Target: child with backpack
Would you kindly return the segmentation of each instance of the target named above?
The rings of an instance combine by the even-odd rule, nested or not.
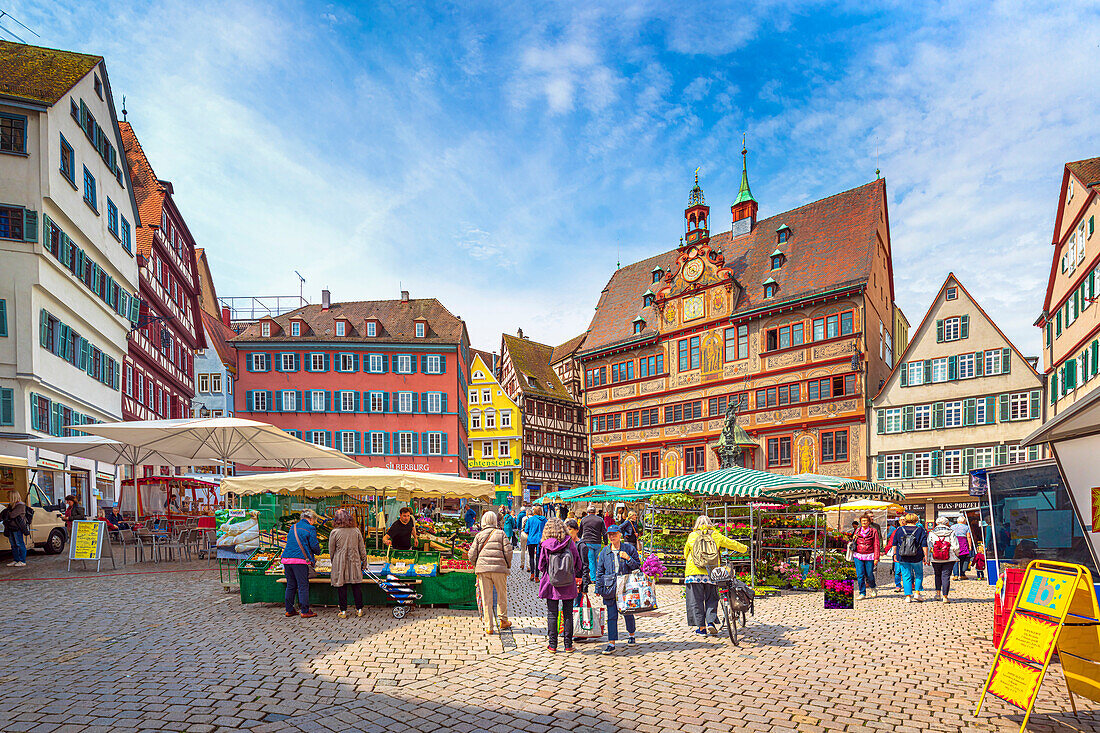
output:
[[[718,589],[710,579],[709,572],[720,565],[720,547],[744,554],[748,549],[744,544],[727,538],[716,529],[706,515],[699,515],[685,543],[684,554],[686,562],[685,573],[686,601],[687,605],[686,614],[688,624],[696,627],[694,634],[706,635],[709,630],[712,635],[718,635]]]
[[[543,528],[538,561],[539,585],[538,596],[547,601],[548,652],[555,653],[558,646],[558,621],[560,608],[562,623],[562,634],[565,652],[573,652],[573,603],[578,594],[576,570],[581,567],[580,554],[576,544],[569,534],[563,521],[555,517],[547,520]]]
[[[935,528],[928,534],[927,547],[927,557],[933,569],[937,598],[947,604],[953,570],[959,558],[959,540],[950,527],[950,523],[947,517],[942,517],[937,520]]]

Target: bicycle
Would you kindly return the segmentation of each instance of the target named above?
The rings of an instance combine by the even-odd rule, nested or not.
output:
[[[731,567],[727,566],[718,566],[710,571],[709,578],[717,587],[719,595],[719,604],[722,611],[724,626],[730,639],[734,646],[739,646],[737,638],[737,617],[740,613],[742,630],[747,626],[747,613],[754,613],[754,592],[750,587],[741,581],[737,580]]]

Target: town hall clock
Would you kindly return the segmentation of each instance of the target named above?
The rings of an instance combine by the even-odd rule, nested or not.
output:
[[[705,314],[704,310],[705,306],[703,293],[688,297],[683,299],[683,321],[688,321],[703,317]]]
[[[697,281],[703,273],[704,269],[704,265],[701,259],[697,258],[688,261],[683,268],[683,276],[686,281],[691,282]]]

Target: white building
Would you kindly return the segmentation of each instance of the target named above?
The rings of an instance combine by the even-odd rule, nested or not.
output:
[[[134,254],[134,233],[139,217],[124,158],[109,78],[101,57],[0,41],[0,453],[28,455],[26,447],[10,441],[29,437],[70,435],[69,425],[122,419],[120,381],[131,322],[138,315],[138,272]],[[31,463],[46,469],[36,479],[41,488],[56,498],[76,492],[93,512],[97,497],[112,500],[117,496],[116,467],[30,450]]]

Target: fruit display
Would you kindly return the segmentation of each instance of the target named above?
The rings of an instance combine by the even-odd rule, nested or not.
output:
[[[405,561],[394,561],[390,563],[388,572],[393,575],[401,576],[408,573],[412,563]]]
[[[418,563],[413,566],[413,574],[420,577],[425,577],[436,576],[438,565],[434,563]]]
[[[452,572],[456,571],[469,572],[474,572],[474,565],[469,560],[456,558],[443,558],[440,563],[440,572]]]
[[[320,554],[315,556],[316,558],[315,569],[318,574],[326,574],[331,573],[332,563],[330,555],[326,553],[327,554]]]

